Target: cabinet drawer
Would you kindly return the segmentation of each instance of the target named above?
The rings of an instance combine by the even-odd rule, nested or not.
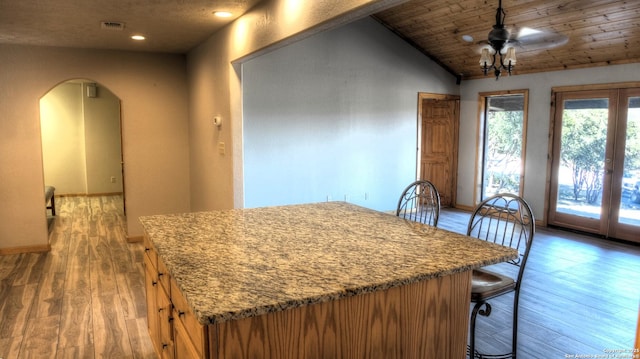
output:
[[[157,268],[158,263],[157,251],[156,253],[155,249],[146,234],[143,238],[143,244],[145,255],[150,261],[154,268]]]
[[[171,279],[171,298],[174,308],[174,321],[179,321],[192,343],[197,352],[199,357],[203,356],[207,349],[205,346],[206,327],[200,324],[191,310],[176,284],[175,280]],[[178,326],[178,322],[174,325]]]

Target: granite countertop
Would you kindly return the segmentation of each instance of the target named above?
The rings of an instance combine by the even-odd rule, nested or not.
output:
[[[439,277],[516,258],[517,251],[474,239],[455,233],[404,220],[387,213],[379,212],[343,202],[324,203],[166,215],[146,216],[139,218],[145,231],[200,323],[206,325],[244,318],[373,291],[382,290],[416,281]]]

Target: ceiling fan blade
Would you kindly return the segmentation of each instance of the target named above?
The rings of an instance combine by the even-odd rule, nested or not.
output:
[[[545,49],[549,49],[561,46],[568,42],[568,37],[562,34],[550,31],[527,28],[523,28],[511,32],[512,36],[509,42],[527,51],[532,51]]]

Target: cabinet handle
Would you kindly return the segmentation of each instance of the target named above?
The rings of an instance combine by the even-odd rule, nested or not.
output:
[[[185,312],[178,310],[178,315],[180,316],[184,316],[185,314]]]
[[[158,272],[158,277],[160,277],[164,275],[164,273],[160,272]]]
[[[158,308],[158,312],[162,312],[164,309],[165,308]]]
[[[150,248],[145,247],[144,250],[146,252],[150,251]]]
[[[153,286],[157,285],[157,281],[152,281],[152,286]]]
[[[163,342],[162,347],[163,350],[168,347],[168,344],[164,343]]]

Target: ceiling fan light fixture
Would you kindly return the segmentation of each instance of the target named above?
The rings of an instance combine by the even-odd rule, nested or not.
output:
[[[504,57],[504,61],[507,65],[508,66],[514,66],[516,63],[515,47],[510,47],[507,49],[506,56]]]
[[[488,67],[493,61],[492,59],[492,55],[489,48],[486,47],[482,49],[481,56],[479,63],[482,68]]]
[[[499,0],[499,4],[496,13],[496,23],[488,35],[488,42],[492,49],[483,48],[480,60],[480,65],[483,70],[485,77],[491,69],[493,71],[497,81],[504,69],[510,75],[516,63],[515,48],[508,45],[509,41],[509,31],[505,29],[504,22],[506,15],[502,7],[502,0]]]

